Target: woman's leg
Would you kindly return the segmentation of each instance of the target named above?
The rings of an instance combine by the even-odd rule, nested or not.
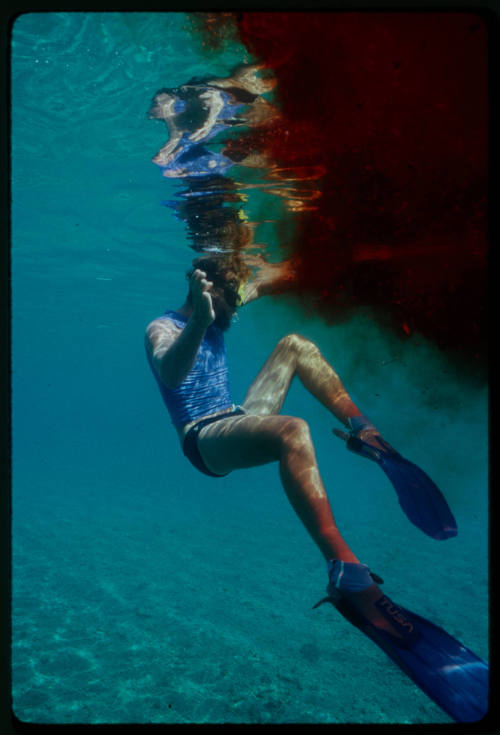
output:
[[[316,345],[300,335],[292,334],[281,339],[248,390],[243,406],[248,412],[266,415],[279,413],[293,378],[297,374],[305,387],[313,395],[338,419],[347,427],[349,418],[361,415],[360,410],[355,406],[334,369],[325,359]]]
[[[243,415],[220,420],[205,427],[200,432],[198,440],[199,451],[208,468],[218,474],[224,474],[236,469],[241,469],[278,461],[283,487],[293,507],[325,558],[353,562],[359,561],[342,537],[335,522],[330,505],[318,468],[313,445],[307,424],[303,420],[287,416],[265,415]]]
[[[339,376],[323,356],[318,348],[314,343],[298,334],[292,334],[281,339],[251,385],[244,400],[243,406],[248,412],[266,415],[279,413],[293,378],[297,375],[307,390],[315,397],[339,420],[346,426],[349,426],[349,420],[362,414],[347,392]],[[357,434],[362,440],[380,450],[380,446],[377,440],[380,435],[377,429],[373,426],[360,430]],[[349,436],[335,429],[336,434],[345,440]]]
[[[313,343],[297,335],[291,335],[281,340],[250,387],[243,405],[249,414],[221,420],[202,429],[199,436],[198,445],[201,454],[208,467],[218,474],[279,460],[282,483],[289,500],[326,560],[335,560],[359,564],[359,560],[342,537],[337,527],[317,465],[314,449],[307,424],[301,419],[278,415],[293,377],[297,374],[307,389],[345,425],[349,427],[349,419],[360,415],[360,411],[351,400],[338,376]],[[367,618],[375,625],[399,636],[398,631],[382,616],[375,603],[384,595],[366,572],[366,587],[360,595],[360,588],[356,586],[356,594],[351,594],[349,586],[342,586],[342,594]],[[376,430],[370,429],[359,434],[368,442]]]
[[[312,342],[293,333],[280,341],[251,385],[243,404],[247,414],[218,421],[202,429],[197,440],[200,453],[208,468],[221,475],[233,470],[279,461],[281,478],[286,493],[292,505],[326,559],[335,558],[356,563],[357,559],[341,536],[334,519],[328,498],[318,468],[314,448],[307,424],[301,419],[278,415],[294,376],[298,375],[306,388],[341,421],[347,426],[349,419],[361,413],[350,398],[339,377]]]

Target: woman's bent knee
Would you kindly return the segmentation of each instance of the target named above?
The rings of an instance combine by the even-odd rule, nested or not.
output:
[[[302,354],[305,352],[317,351],[318,347],[312,341],[297,333],[291,333],[282,338],[279,342],[278,345],[288,351],[291,351],[297,354]]]
[[[300,348],[303,343],[309,341],[304,337],[297,333],[292,333],[287,335],[280,339],[278,344],[288,348],[295,349]]]
[[[311,438],[309,426],[305,420],[297,417],[290,417],[284,424],[280,432],[280,436],[282,447],[285,451],[295,451],[311,444]]]

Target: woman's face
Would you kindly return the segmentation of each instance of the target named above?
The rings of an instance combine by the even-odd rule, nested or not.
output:
[[[224,288],[215,284],[210,288],[210,293],[212,297],[212,303],[216,316],[214,324],[223,331],[227,330],[231,324],[232,318],[236,312],[236,308],[234,304],[230,304],[226,299]]]

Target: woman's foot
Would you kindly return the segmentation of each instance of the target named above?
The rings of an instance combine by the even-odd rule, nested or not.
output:
[[[368,623],[378,630],[384,632],[401,643],[406,642],[414,631],[414,626],[405,616],[402,612],[380,589],[376,582],[381,580],[376,575],[372,575],[366,565],[358,563],[350,563],[333,559],[328,561],[328,569],[329,583],[327,588],[328,598],[324,598],[321,602],[329,601],[354,624],[363,624]]]
[[[333,429],[333,434],[347,442],[349,448],[367,457],[375,460],[379,459],[380,455],[386,453],[392,453],[397,454],[396,450],[382,438],[380,433],[376,427],[365,417],[361,415],[348,419],[350,433],[337,429]]]

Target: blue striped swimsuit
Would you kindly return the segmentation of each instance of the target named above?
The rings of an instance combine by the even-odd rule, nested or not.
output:
[[[200,417],[234,407],[230,392],[226,350],[223,332],[212,324],[206,331],[197,354],[194,365],[182,383],[174,389],[166,387],[153,368],[151,358],[148,351],[147,356],[172,421],[175,427],[182,427]],[[162,318],[168,319],[179,327],[184,328],[189,319],[175,311],[167,311]]]
[[[225,343],[222,331],[212,324],[206,331],[191,370],[180,385],[172,389],[166,387],[155,371],[148,351],[145,352],[174,426],[181,427],[195,421],[186,434],[183,441],[183,452],[193,465],[204,474],[215,477],[221,477],[206,467],[198,448],[198,435],[201,429],[208,424],[231,416],[246,413],[242,408],[235,408],[230,395]],[[167,311],[163,318],[168,319],[178,326],[184,329],[188,318],[174,311]],[[233,411],[215,416],[209,414],[233,408]],[[197,422],[196,419],[203,416],[208,417]]]

